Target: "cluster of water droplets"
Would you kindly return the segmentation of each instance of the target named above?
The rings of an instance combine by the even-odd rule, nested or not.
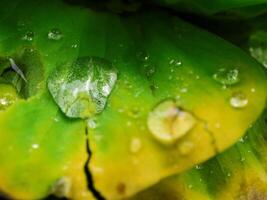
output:
[[[224,68],[220,68],[217,72],[213,74],[213,79],[223,85],[223,89],[233,86],[240,82],[240,79],[239,70],[235,68],[228,69]],[[234,108],[243,108],[247,106],[248,102],[248,100],[246,96],[243,92],[239,91],[240,92],[236,92],[232,93],[232,95],[229,100],[229,104]],[[253,91],[256,89],[252,90]]]

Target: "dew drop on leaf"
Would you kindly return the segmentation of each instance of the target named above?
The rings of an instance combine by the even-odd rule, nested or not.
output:
[[[240,92],[236,92],[238,93],[234,93],[230,99],[230,105],[235,108],[242,108],[246,107],[248,103],[248,99],[246,98],[245,94],[244,94]]]
[[[25,41],[33,41],[34,37],[34,32],[30,31],[27,31],[22,37],[21,39]]]
[[[16,89],[12,86],[7,84],[0,84],[0,111],[5,109],[10,106],[14,103],[19,99],[17,93]]]
[[[53,40],[60,40],[63,36],[63,35],[60,29],[56,28],[54,28],[49,31],[47,37],[48,35],[48,39]]]
[[[138,138],[132,138],[130,146],[130,151],[131,153],[135,153],[139,152],[142,146],[141,140]]]
[[[233,85],[239,82],[240,81],[239,76],[239,71],[236,69],[228,69],[223,68],[219,69],[215,74],[213,74],[214,81],[215,80],[220,83],[224,85]]]
[[[102,112],[105,107],[107,99],[111,92],[116,82],[117,78],[117,71],[110,62],[105,59],[96,57],[81,57],[72,63],[68,63],[64,65],[60,66],[52,73],[48,79],[48,86],[49,90],[55,101],[63,112],[69,117],[76,118],[87,118],[91,117],[96,114]]]
[[[197,121],[193,115],[189,112],[182,110],[178,108],[173,100],[165,100],[156,106],[149,114],[147,121],[148,128],[151,133],[154,137],[156,139],[163,144],[167,144],[167,145],[175,143],[178,140],[189,132],[195,125]]]

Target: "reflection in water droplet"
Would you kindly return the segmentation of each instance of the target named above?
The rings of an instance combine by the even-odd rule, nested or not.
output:
[[[48,39],[53,40],[60,40],[63,36],[63,35],[60,29],[56,28],[54,28],[49,31],[47,37],[48,35]]]
[[[179,151],[182,155],[186,155],[192,152],[194,148],[194,144],[191,142],[185,141],[187,142],[180,143],[178,149],[179,147]]]
[[[28,31],[24,34],[26,35],[23,35],[21,39],[27,41],[33,41],[34,36],[34,32],[30,31]]]
[[[133,153],[135,153],[139,152],[142,146],[141,140],[138,138],[133,138],[131,141],[130,147],[130,151]]]
[[[246,107],[248,103],[248,99],[246,98],[245,94],[244,94],[240,92],[236,93],[234,93],[230,99],[230,105],[235,108],[241,108]]]
[[[147,121],[148,128],[154,137],[159,141],[164,144],[172,144],[185,135],[195,126],[196,122],[196,120],[194,116],[190,113],[186,111],[182,110],[178,108],[173,100],[166,100],[156,106],[149,114]]]
[[[239,71],[236,69],[228,69],[222,68],[218,70],[213,76],[214,79],[224,85],[232,85],[238,83],[240,81],[239,76]]]
[[[108,96],[109,96],[116,82],[117,78],[117,71],[110,62],[104,59],[95,57],[83,57],[78,59],[72,63],[67,63],[66,65],[58,67],[51,75],[48,79],[48,88],[54,99],[61,109],[68,117],[79,118],[87,118],[93,116],[94,114],[102,112],[106,104]]]

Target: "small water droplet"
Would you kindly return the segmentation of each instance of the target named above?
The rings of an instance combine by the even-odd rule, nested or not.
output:
[[[39,148],[39,144],[35,144],[37,143],[33,144],[32,145],[33,150],[34,149],[38,149]]]
[[[34,37],[34,32],[32,31],[28,31],[24,34],[26,35],[23,35],[21,39],[25,41],[33,41]]]
[[[131,121],[127,121],[126,124],[128,127],[132,126],[132,122]]]
[[[191,185],[190,183],[188,186],[189,189],[192,189],[193,187],[192,183]]]
[[[200,165],[196,165],[195,168],[195,169],[199,170],[204,168]]]
[[[182,62],[181,61],[176,59],[172,59],[171,61],[170,59],[169,65],[173,66],[174,67],[178,67],[182,65]]]
[[[245,142],[243,138],[240,138],[239,141],[240,143],[244,143]]]
[[[219,129],[220,127],[221,129],[221,125],[218,121],[216,124],[215,122],[215,128]]]
[[[178,108],[173,100],[165,100],[156,106],[149,114],[147,121],[148,128],[154,137],[160,142],[164,144],[172,144],[185,135],[195,126],[196,122],[196,120],[194,116],[190,113],[186,111],[182,110]]]
[[[140,109],[137,107],[133,107],[130,111],[129,113],[130,117],[137,118],[140,116]]]
[[[236,92],[238,93],[234,93],[230,99],[230,105],[235,108],[242,108],[246,107],[248,103],[248,99],[246,98],[245,94],[244,94],[240,92]]]
[[[185,93],[189,92],[188,91],[188,89],[186,88],[181,88],[180,92]]]
[[[144,51],[140,51],[138,52],[137,52],[136,56],[138,60],[142,61],[145,62],[143,61],[148,61],[149,59],[149,54]]]
[[[61,198],[69,196],[70,191],[71,187],[71,179],[67,177],[63,177],[61,178],[55,182],[55,183],[52,188],[52,194],[53,194],[58,197],[62,197]]]
[[[156,70],[156,69],[154,65],[146,64],[145,66],[144,64],[145,72],[147,77],[150,78],[155,74]]]
[[[257,90],[255,88],[251,88],[251,92],[253,93]]]
[[[227,173],[227,177],[231,177],[231,173]]]
[[[94,118],[90,118],[87,120],[87,124],[90,129],[94,129],[97,128],[97,122]]]
[[[130,148],[130,152],[135,153],[139,152],[142,146],[141,140],[138,138],[133,138],[131,141]]]
[[[236,69],[228,69],[222,68],[218,70],[213,76],[214,79],[220,83],[224,85],[232,85],[238,83],[240,81],[239,76],[239,71]]]
[[[186,155],[192,152],[194,148],[194,144],[191,142],[185,141],[187,142],[180,143],[178,149],[179,147],[179,151],[182,155]]]
[[[243,156],[240,160],[242,162],[244,162],[246,160]]]
[[[16,89],[11,85],[7,84],[0,84],[0,111],[3,110],[4,110],[10,106],[14,103],[19,99],[17,93]]]
[[[49,31],[47,37],[48,35],[48,39],[53,40],[60,40],[63,36],[63,35],[60,29],[56,28],[54,28]]]
[[[72,44],[71,47],[72,48],[76,49],[78,46],[78,44]]]

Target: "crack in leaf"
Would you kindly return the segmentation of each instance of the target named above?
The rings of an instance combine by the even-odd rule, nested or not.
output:
[[[89,163],[92,156],[92,151],[90,150],[89,143],[88,134],[88,130],[87,125],[85,129],[86,139],[86,150],[88,154],[88,157],[85,163],[84,167],[84,171],[86,176],[87,184],[88,189],[92,192],[93,196],[98,200],[105,200],[105,198],[103,196],[95,187],[93,179],[92,174],[89,168]]]

